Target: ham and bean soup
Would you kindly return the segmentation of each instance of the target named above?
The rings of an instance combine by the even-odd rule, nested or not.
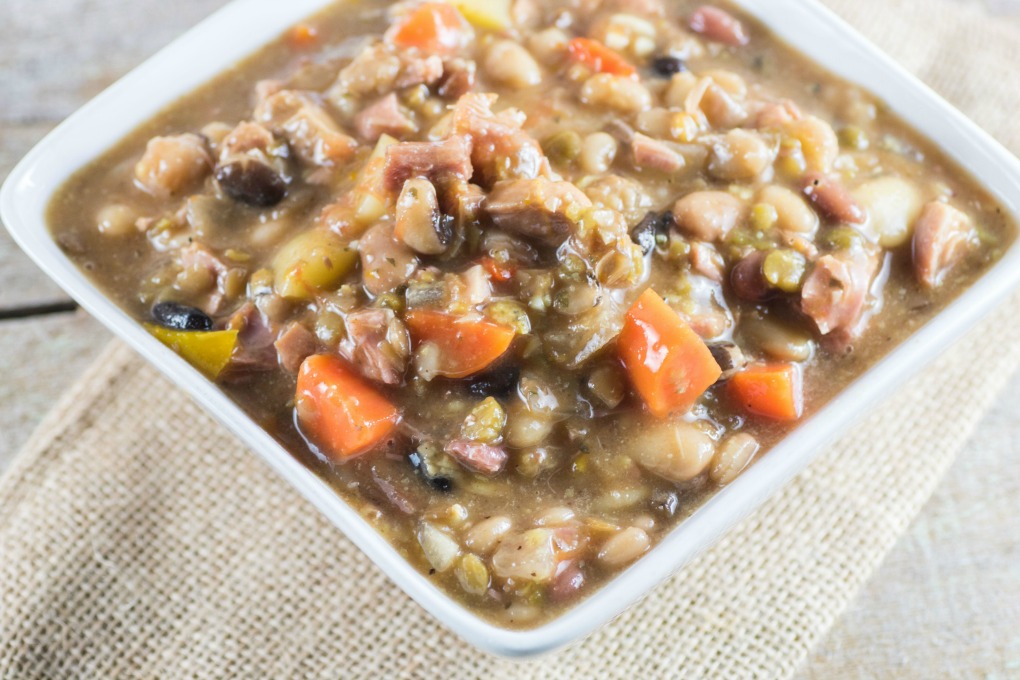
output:
[[[868,92],[826,73],[732,8],[668,0],[464,0],[391,2],[339,2],[149,122],[70,181],[51,206],[51,226],[64,251],[155,336],[215,382],[337,491],[439,587],[497,625],[525,629],[549,620],[634,562],[716,490],[737,478],[784,435],[934,314],[1001,256],[1016,230],[993,199]]]

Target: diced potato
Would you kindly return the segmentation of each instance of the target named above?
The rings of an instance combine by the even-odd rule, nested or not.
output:
[[[869,181],[853,192],[854,197],[868,210],[868,220],[862,228],[864,233],[884,248],[894,248],[906,243],[911,236],[912,226],[919,215],[923,204],[923,198],[915,185],[898,177],[888,176]]]
[[[471,24],[480,29],[491,31],[499,31],[507,28],[512,24],[511,9],[512,0],[451,0],[451,2]]]
[[[358,258],[358,252],[331,232],[319,229],[314,229],[298,236],[282,247],[273,263],[276,292],[284,298],[299,300],[310,299],[318,293],[335,288],[354,268]]]
[[[460,554],[460,547],[456,540],[431,523],[423,522],[418,527],[417,537],[424,554],[430,565],[439,572],[447,571],[454,563],[456,559]]]

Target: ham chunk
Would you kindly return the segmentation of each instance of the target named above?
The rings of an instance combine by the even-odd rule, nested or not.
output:
[[[149,141],[144,154],[135,167],[135,176],[139,184],[148,192],[156,197],[165,198],[184,192],[198,183],[211,173],[213,164],[206,147],[205,140],[197,135],[188,133],[174,136],[156,137]]]
[[[801,310],[814,321],[820,333],[826,336],[838,346],[846,347],[864,331],[863,322],[871,284],[877,274],[881,261],[877,256],[867,252],[859,250],[829,254],[819,258],[802,287]]]
[[[671,174],[681,171],[685,166],[685,158],[664,142],[656,140],[641,133],[635,133],[630,142],[634,165],[638,168],[656,170],[667,174]]]
[[[508,461],[509,457],[506,451],[503,447],[465,440],[453,440],[446,445],[445,451],[463,465],[473,471],[488,475],[495,475],[502,471]]]
[[[380,308],[376,309],[366,309],[347,315],[346,319],[347,339],[340,349],[366,378],[389,385],[396,385],[402,382],[410,350],[410,340],[407,329],[391,309]]]
[[[222,313],[230,296],[228,289],[234,272],[243,273],[243,270],[232,268],[218,256],[201,243],[193,242],[180,250],[178,257],[178,262],[183,269],[203,269],[208,271],[211,277],[215,282],[213,289],[208,293],[204,302],[199,305],[205,312],[211,315],[216,315]]]
[[[509,180],[497,183],[483,203],[482,207],[497,228],[510,232],[552,243],[560,242],[570,234],[581,211],[592,206],[592,202],[580,189],[568,182],[551,180],[541,177],[533,179]]]
[[[238,331],[237,347],[231,359],[231,368],[250,372],[255,371],[269,371],[278,368],[277,353],[273,345],[275,332],[272,326],[253,303],[249,301],[240,307],[228,320],[226,329]]]
[[[436,142],[406,142],[393,145],[387,148],[384,172],[386,188],[391,191],[399,191],[407,180],[414,177],[425,177],[435,184],[450,179],[468,180],[472,177],[471,146],[468,140],[460,135]]]
[[[414,120],[406,113],[402,111],[395,94],[391,93],[362,110],[354,119],[354,126],[359,136],[367,142],[374,143],[385,133],[398,138],[418,132],[418,127]]]
[[[343,132],[324,109],[308,94],[285,90],[272,95],[257,106],[254,119],[273,132],[286,139],[295,154],[306,163],[320,167],[333,168],[344,164],[352,158],[358,147],[357,141]]]
[[[383,95],[394,90],[421,84],[433,85],[443,77],[444,69],[442,60],[436,55],[424,56],[408,50],[398,50],[392,46],[379,43],[362,51],[352,62],[341,71],[336,82],[331,91],[331,96],[347,96],[362,97],[374,95]]]
[[[275,342],[274,345],[279,357],[279,363],[288,371],[296,374],[305,359],[316,353],[318,344],[315,336],[303,325],[297,322],[292,322]]]
[[[471,160],[478,178],[485,187],[497,181],[507,179],[529,179],[550,174],[550,166],[538,142],[522,129],[526,116],[516,109],[507,109],[494,114],[491,108],[498,98],[493,94],[469,93],[460,98],[454,108],[452,120],[453,133],[468,137],[472,142]]]
[[[915,225],[913,240],[913,258],[916,277],[920,284],[929,289],[934,289],[941,285],[945,275],[966,253],[976,242],[976,234],[971,220],[965,213],[945,203],[934,201],[925,206]]]

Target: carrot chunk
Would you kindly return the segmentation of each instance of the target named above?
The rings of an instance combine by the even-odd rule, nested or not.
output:
[[[802,415],[803,402],[801,373],[796,365],[787,363],[781,364],[764,364],[751,366],[731,378],[727,387],[730,398],[752,414],[776,420],[796,420]]]
[[[428,2],[419,6],[404,17],[388,34],[389,41],[393,44],[402,47],[419,49],[426,53],[442,55],[450,54],[465,46],[470,39],[472,31],[462,15],[453,5],[442,2]]]
[[[492,280],[499,282],[508,282],[513,278],[518,268],[511,262],[501,263],[491,257],[485,257],[479,262],[489,274]]]
[[[695,402],[721,375],[721,369],[704,342],[665,302],[656,292],[648,288],[628,311],[623,328],[618,339],[618,353],[628,373],[632,385],[654,416],[663,417],[673,412],[688,410]]]
[[[568,51],[570,59],[576,63],[580,63],[596,72],[633,78],[637,77],[637,70],[619,54],[597,40],[586,38],[575,38],[568,43]]]
[[[409,311],[406,316],[407,325],[416,343],[432,342],[437,346],[439,354],[436,372],[440,375],[451,378],[462,378],[480,372],[501,357],[509,348],[515,336],[515,331],[508,326],[480,318],[460,317],[432,310],[420,309]]]
[[[367,452],[390,436],[400,420],[400,414],[396,407],[374,389],[340,358],[329,355],[313,355],[304,361],[299,371],[296,395],[296,409],[301,430],[327,456],[337,462],[344,462]]]

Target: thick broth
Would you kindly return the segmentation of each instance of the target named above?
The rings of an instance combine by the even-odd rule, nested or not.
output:
[[[790,362],[802,373],[805,418],[925,322],[999,258],[1016,233],[998,204],[931,144],[903,124],[868,93],[820,69],[744,16],[748,45],[726,45],[729,34],[690,28],[695,4],[676,1],[661,18],[655,1],[537,2],[536,15],[492,32],[484,21],[456,56],[479,61],[473,91],[498,93],[497,111],[513,106],[527,114],[526,135],[540,141],[556,175],[617,208],[632,230],[646,212],[668,215],[678,198],[710,188],[730,193],[746,211],[727,237],[700,241],[675,220],[654,232],[655,247],[626,285],[590,284],[615,307],[605,317],[572,313],[590,291],[573,285],[566,251],[526,235],[510,234],[514,247],[532,257],[505,281],[489,280],[494,296],[523,303],[531,330],[519,329],[511,351],[483,372],[484,377],[426,379],[406,355],[399,381],[374,380],[374,389],[401,410],[400,432],[363,454],[340,460],[315,438],[303,436],[295,406],[295,371],[275,364],[253,366],[235,356],[217,381],[249,414],[357,508],[397,549],[455,597],[499,625],[530,628],[555,616],[621,570],[733,476],[714,474],[727,441],[742,432],[760,445],[759,458],[797,423],[748,413],[718,381],[687,411],[660,420],[649,415],[619,366],[613,339],[592,356],[575,362],[562,356],[580,352],[577,336],[622,316],[649,284],[706,340],[737,344],[751,363]],[[204,143],[216,154],[227,130],[252,117],[252,109],[268,96],[254,87],[259,80],[278,80],[272,88],[306,92],[348,134],[354,114],[385,92],[358,98],[336,92],[338,73],[400,16],[401,7],[374,0],[338,3],[163,112],[72,178],[50,206],[50,225],[59,243],[102,289],[140,321],[152,322],[152,305],[167,300],[205,309],[218,330],[225,327],[250,298],[275,337],[294,321],[315,332],[316,354],[344,355],[344,323],[356,309],[393,310],[398,321],[408,305],[406,282],[383,294],[365,294],[360,269],[304,300],[289,300],[257,281],[259,271],[273,271],[283,243],[317,226],[322,209],[354,191],[373,144],[362,138],[352,159],[331,167],[288,156],[288,195],[273,208],[231,200],[211,175],[182,192],[144,191],[134,169],[151,138],[206,131]],[[811,135],[798,138],[787,120],[773,130],[753,122],[783,98],[795,101],[800,119],[815,115],[839,135],[838,157],[823,170],[855,192],[872,220],[853,229],[800,201],[819,224],[797,243],[781,242],[762,188],[772,184],[799,196],[812,161]],[[885,205],[913,202],[911,229],[923,204],[945,199],[968,217],[970,247],[933,289],[919,285],[910,236],[886,248],[869,241],[867,231]],[[879,264],[869,277],[867,309],[850,338],[835,339],[804,311],[802,288],[823,254],[848,252],[860,247]],[[687,113],[683,105],[666,106],[685,73],[714,78],[714,96],[726,95],[708,117],[725,120],[730,102],[745,114],[734,126],[694,117],[695,132],[668,130],[670,149],[684,157],[685,168],[671,172],[638,167],[621,140],[620,122],[661,139],[663,126],[648,109]],[[509,413],[505,434],[489,441],[509,458],[497,472],[484,475],[441,454],[444,476],[423,479],[407,458],[418,447],[461,437],[466,416],[489,394]],[[653,27],[651,47],[630,35],[617,50],[640,70],[640,83],[651,102],[645,107],[597,90],[583,61],[573,64],[548,27],[558,24],[567,38],[596,35],[610,42],[618,16],[627,31]],[[744,256],[781,250],[805,268],[791,288],[750,302],[733,289],[732,271]],[[716,458],[685,480],[680,473],[659,474],[645,456],[665,422],[685,424],[679,437],[707,438]],[[768,169],[750,174],[716,172],[726,129],[747,128],[771,145]],[[438,95],[435,84],[395,89],[418,129],[400,139],[428,139],[457,99]],[[500,547],[516,541],[527,552],[530,540],[556,542],[554,573],[533,578],[497,564]],[[491,57],[495,34],[523,44],[538,64],[541,82],[517,88]],[[460,275],[485,256],[486,234],[499,232],[482,217],[468,228],[467,246],[442,257],[420,256],[419,263]],[[537,445],[514,446],[510,428],[527,410],[530,388],[559,403],[542,415],[547,433]],[[190,280],[181,252],[199,242],[238,274],[235,282]],[[525,294],[521,271],[554,272],[556,284],[543,303]],[[873,179],[895,177],[912,187],[912,196],[860,188]],[[609,176],[633,181],[646,198],[628,207],[620,184],[598,183]],[[597,157],[602,130],[614,132],[617,151],[608,165]],[[209,286],[236,288],[213,305]],[[513,527],[501,535],[495,518],[506,518]],[[392,206],[376,221],[389,224]],[[665,127],[691,124],[680,116]],[[195,197],[191,214],[178,214]]]

